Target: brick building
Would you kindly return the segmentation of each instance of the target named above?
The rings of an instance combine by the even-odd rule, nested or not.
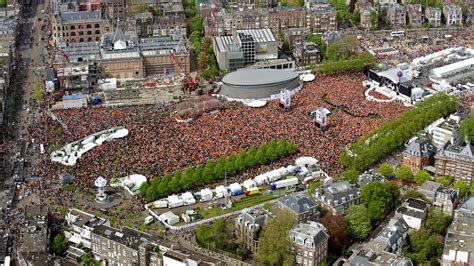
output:
[[[320,60],[320,53],[315,43],[304,41],[300,43],[296,43],[293,50],[293,55],[297,62],[303,65],[318,64]]]
[[[289,233],[289,237],[292,243],[290,251],[295,257],[295,261],[296,265],[319,265],[325,261],[327,257],[329,234],[328,236],[327,230],[322,224],[312,221],[305,223],[300,223],[293,226]]]
[[[432,144],[427,141],[423,139],[418,138],[410,143],[406,149],[403,154],[404,155],[403,160],[403,165],[410,167],[413,172],[417,172],[425,167],[429,165],[431,156],[434,154],[435,148]]]
[[[474,147],[471,143],[465,146],[461,146],[448,144],[440,150],[438,152],[435,156],[435,172],[436,176],[447,176],[445,175],[453,176],[455,180],[463,180],[469,183],[474,180]]]
[[[406,11],[405,7],[400,5],[401,4],[391,4],[387,9],[387,16],[393,28],[405,27],[406,23]]]

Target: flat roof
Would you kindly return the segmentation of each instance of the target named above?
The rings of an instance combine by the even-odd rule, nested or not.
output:
[[[445,74],[450,72],[470,66],[474,65],[474,58],[470,58],[468,59],[451,64],[447,65],[437,68],[433,69],[433,74],[439,77],[441,77]]]
[[[229,73],[223,78],[223,82],[227,84],[235,85],[240,86],[250,86],[271,84],[276,83],[280,83],[298,78],[298,73],[288,70],[266,69],[242,69],[237,71]]]

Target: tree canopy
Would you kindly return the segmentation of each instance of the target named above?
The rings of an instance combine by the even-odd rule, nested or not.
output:
[[[66,241],[64,236],[63,233],[60,233],[55,236],[51,245],[51,252],[58,255],[62,254],[67,250],[68,246],[67,241]]]
[[[469,188],[467,184],[464,180],[459,180],[455,182],[454,187],[457,190],[459,190],[459,193],[461,197],[465,196],[465,195]]]
[[[409,235],[410,250],[404,254],[408,257],[413,261],[415,265],[425,265],[427,260],[435,259],[442,253],[441,245],[438,241],[435,235],[431,234],[428,229],[423,228],[410,234]]]
[[[393,175],[394,171],[392,166],[388,163],[384,163],[380,165],[378,170],[380,174],[387,178]]]
[[[404,113],[397,119],[386,122],[366,135],[350,146],[349,153],[345,148],[341,153],[339,161],[345,169],[354,169],[360,172],[364,171],[404,145],[404,143],[416,133],[421,130],[440,117],[445,116],[455,111],[457,104],[456,98],[447,95],[443,93],[438,93],[433,96],[420,103],[413,109]]]
[[[426,181],[431,180],[432,176],[425,170],[422,170],[417,172],[414,179],[418,186],[422,184]]]
[[[348,243],[347,226],[346,221],[343,216],[334,216],[331,212],[327,212],[321,220],[321,223],[327,228],[329,236],[330,236],[328,244],[332,250],[342,252]],[[335,255],[341,255],[340,253]]]
[[[396,175],[397,179],[404,181],[412,181],[413,179],[413,173],[410,167],[403,165],[397,169],[397,171]]]
[[[289,213],[281,211],[276,214],[275,218],[271,219],[263,229],[259,241],[256,258],[257,262],[261,265],[293,265],[293,257],[289,252],[289,250],[291,243],[288,236],[290,230],[295,221],[294,217]]]
[[[346,218],[348,228],[348,232],[351,237],[355,239],[361,240],[367,237],[372,229],[371,222],[369,216],[368,209],[363,205],[354,205],[349,208]]]
[[[262,144],[258,149],[252,147],[246,151],[242,151],[238,154],[232,154],[227,157],[221,157],[216,160],[210,160],[204,165],[200,165],[193,167],[189,167],[181,171],[175,171],[172,176],[168,173],[163,176],[155,176],[150,183],[143,184],[140,188],[141,194],[145,197],[147,201],[151,201],[168,196],[170,194],[186,191],[198,185],[213,183],[226,177],[231,177],[236,175],[247,169],[249,169],[259,165],[263,165],[287,156],[297,153],[297,146],[283,138],[278,141],[272,140],[267,144]]]
[[[368,216],[372,222],[380,219],[391,206],[395,204],[397,199],[399,195],[399,190],[397,185],[392,182],[388,182],[372,181],[365,186],[362,190],[361,195],[363,205],[367,208],[368,212]]]
[[[459,133],[465,138],[467,142],[472,143],[474,143],[474,115],[471,114],[470,116],[462,121],[460,126]]]
[[[441,184],[446,187],[452,186],[451,185],[454,179],[452,176],[443,176],[438,178],[437,177],[436,182],[442,183]]]

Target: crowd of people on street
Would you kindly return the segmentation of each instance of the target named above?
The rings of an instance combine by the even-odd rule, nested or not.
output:
[[[251,108],[239,103],[225,103],[220,113],[207,114],[190,123],[177,123],[170,114],[172,107],[165,107],[161,105],[116,107],[110,108],[105,107],[59,110],[54,113],[68,126],[58,131],[60,124],[52,119],[46,110],[40,111],[37,123],[29,129],[37,143],[42,143],[49,152],[71,142],[96,132],[116,126],[123,126],[131,132],[126,138],[101,145],[83,155],[74,167],[67,167],[51,162],[48,152],[42,156],[33,174],[41,179],[56,179],[59,172],[66,171],[76,177],[77,182],[87,186],[98,176],[103,176],[108,179],[134,174],[142,174],[148,177],[183,169],[190,165],[204,164],[209,160],[239,152],[252,146],[256,147],[273,139],[284,137],[298,146],[298,155],[313,156],[318,159],[323,169],[331,173],[337,172],[340,168],[337,162],[340,150],[383,122],[398,117],[406,108],[396,103],[386,104],[367,102],[364,98],[364,89],[361,84],[364,77],[360,74],[347,74],[330,77],[318,77],[318,81],[305,84],[304,89],[292,97],[292,111],[286,112],[280,109],[277,101],[273,101],[263,108]],[[315,125],[315,119],[308,114],[321,106],[332,109],[323,99],[339,105],[350,113],[338,110],[328,116],[329,127],[324,133]],[[277,166],[271,165],[254,170],[262,173]],[[293,157],[281,160],[277,164],[290,164]],[[243,174],[249,177],[258,174],[251,170]],[[380,118],[367,118],[366,116],[375,113],[379,114]],[[350,114],[355,113],[357,117]]]

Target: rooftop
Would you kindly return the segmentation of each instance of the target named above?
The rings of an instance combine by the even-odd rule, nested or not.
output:
[[[100,225],[95,227],[91,234],[93,234],[109,239],[115,242],[119,243],[135,250],[139,250],[137,249],[144,244],[152,244],[157,245],[163,240],[161,237],[137,231],[128,227],[122,227],[122,229],[118,229],[108,226],[104,225]]]
[[[405,201],[407,207],[414,209],[421,211],[425,211],[426,210],[428,206],[426,202],[422,200],[413,198],[410,198]]]
[[[472,229],[474,226],[474,219],[466,217],[457,217],[450,226],[446,236],[444,249],[443,256],[443,260],[461,262],[471,266],[474,262],[474,232]]]
[[[235,71],[228,74],[222,80],[224,83],[239,86],[253,86],[275,84],[282,83],[288,81],[293,80],[299,77],[298,73],[288,70],[264,69],[242,69]]]
[[[278,199],[279,203],[285,206],[290,209],[297,214],[301,214],[307,212],[312,209],[317,208],[317,207],[316,203],[309,198],[305,196],[300,195],[298,196],[292,195],[288,195]]]
[[[313,222],[315,221],[311,221],[307,223],[301,223],[294,225],[290,231],[289,235],[293,242],[297,244],[306,246],[311,247],[316,247],[322,243],[325,243],[329,237],[327,230],[321,223]]]
[[[99,11],[91,11],[93,12],[85,11],[79,11],[75,12],[61,12],[60,15],[62,19],[63,20],[67,22],[82,22],[85,18],[89,22],[95,21],[99,21],[102,19],[101,16],[101,12]]]
[[[426,140],[419,138],[410,143],[406,149],[404,153],[418,157],[427,157],[431,155],[434,151],[435,149],[433,145],[429,142]]]
[[[69,222],[79,227],[86,226],[92,228],[104,223],[105,219],[100,218],[88,213],[81,211],[77,209],[70,209],[68,214],[66,218]]]

